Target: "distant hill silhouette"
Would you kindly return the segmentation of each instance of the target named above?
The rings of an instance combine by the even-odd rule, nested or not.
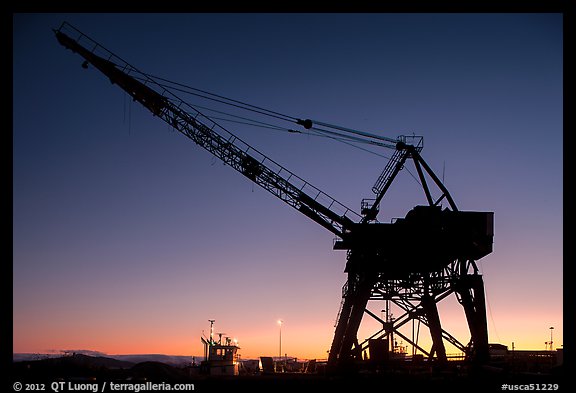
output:
[[[174,366],[181,366],[190,365],[194,359],[196,363],[199,363],[203,358],[196,356],[197,357],[187,356],[178,356],[158,354],[137,354],[135,355],[111,355],[107,356],[114,359],[121,360],[134,363],[135,364],[145,362],[158,362]]]
[[[182,368],[162,362],[154,361],[133,362],[101,356],[90,356],[78,353],[65,356],[13,362],[13,375],[27,380],[40,379],[88,379],[95,378],[101,380],[141,380],[162,382],[167,381],[183,381],[189,377],[189,373]],[[174,362],[173,357],[162,355],[137,355],[130,357],[136,359],[159,358]],[[181,361],[181,367],[185,363]]]
[[[73,354],[75,355],[59,358],[64,362],[68,361],[81,366],[85,366],[91,368],[99,368],[104,367],[110,369],[121,369],[133,367],[134,363],[133,362],[118,360],[113,358],[100,356],[91,356],[80,354]],[[54,359],[49,360],[57,360],[58,358]]]
[[[159,362],[175,366],[185,366],[190,365],[194,360],[197,364],[204,358],[200,356],[166,355],[164,354],[134,354],[112,355],[105,354],[92,351],[78,350],[80,351],[72,351],[77,355],[81,354],[89,356],[93,358],[101,357],[114,359],[129,362],[135,364],[148,361]],[[48,353],[13,353],[13,361],[16,362],[47,359],[50,358],[59,358],[67,355]]]
[[[81,354],[73,354],[73,355],[35,360],[16,362],[13,363],[13,371],[15,376],[30,377],[49,377],[56,378],[79,377],[86,377],[86,378],[113,374],[114,370],[123,370],[132,368],[134,363],[101,356],[94,357]]]

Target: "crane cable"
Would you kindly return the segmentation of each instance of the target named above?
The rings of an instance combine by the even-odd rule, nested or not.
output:
[[[196,104],[190,104],[191,106],[216,113],[243,120],[245,121],[232,120],[232,119],[221,117],[210,116],[211,119],[247,125],[279,131],[291,133],[297,133],[312,136],[329,138],[366,152],[383,158],[390,159],[390,157],[367,149],[349,142],[348,140],[352,140],[353,142],[369,144],[380,146],[385,146],[385,145],[372,141],[363,140],[359,138],[346,135],[314,127],[311,128],[312,131],[308,132],[277,126],[272,124],[249,118],[233,114]],[[336,137],[332,135],[337,135],[342,137]],[[167,88],[167,86],[163,86],[162,87]]]
[[[315,120],[302,119],[226,97],[184,84],[142,72],[145,78],[134,77],[140,80],[152,80],[159,86],[168,90],[173,90],[234,107],[303,126],[309,132],[282,127],[257,120],[225,112],[199,105],[188,104],[195,108],[199,108],[243,120],[239,121],[225,118],[211,117],[213,119],[275,130],[285,132],[328,138],[369,153],[389,160],[389,157],[354,144],[352,143],[360,143],[395,149],[395,144],[398,140],[394,139]],[[362,136],[369,139],[363,139],[358,136],[353,136],[319,127],[314,124]],[[419,185],[419,180],[408,168],[404,168]]]
[[[175,90],[193,95],[199,96],[199,97],[214,101],[246,110],[258,113],[285,121],[294,122],[298,120],[297,118],[274,111],[263,108],[237,100],[225,97],[220,95],[196,88],[184,84],[148,74],[144,74],[145,76],[154,80],[157,80],[174,85],[179,87],[170,86],[163,83],[158,83],[161,87],[174,89]],[[191,90],[190,92],[183,89]]]
[[[340,137],[344,137],[359,143],[372,144],[393,149],[395,149],[395,143],[399,140],[370,133],[315,120],[305,119],[305,120],[275,111],[267,109],[193,87],[185,84],[149,74],[143,74],[145,78],[135,77],[140,80],[152,79],[160,86],[169,90],[174,90],[241,109],[303,126],[306,130],[315,130],[324,133],[332,133]],[[350,136],[318,127],[317,125],[361,136],[370,139],[365,139]],[[267,124],[275,129],[279,127],[255,120],[243,118],[245,120],[253,121],[263,125]],[[373,141],[383,141],[394,144],[385,144],[380,142]],[[241,118],[240,116],[227,114],[229,116]],[[204,109],[212,110],[212,109],[204,107]]]

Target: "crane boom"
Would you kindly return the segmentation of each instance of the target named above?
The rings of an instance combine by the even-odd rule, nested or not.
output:
[[[343,237],[346,227],[359,220],[361,216],[252,147],[200,112],[179,98],[172,92],[163,87],[148,75],[140,71],[70,25],[64,22],[60,28],[54,32],[60,44],[85,58],[83,65],[84,69],[90,64],[107,76],[113,84],[117,84],[135,100],[139,102],[152,113],[230,166],[260,186],[310,218],[339,237]]]

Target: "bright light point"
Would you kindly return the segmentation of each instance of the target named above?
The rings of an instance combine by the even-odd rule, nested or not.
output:
[[[284,320],[279,320],[276,322],[280,325],[282,325],[283,321]]]

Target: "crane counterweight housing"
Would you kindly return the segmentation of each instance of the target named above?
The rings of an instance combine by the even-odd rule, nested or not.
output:
[[[398,219],[391,223],[355,223],[348,227],[348,231],[342,240],[334,242],[334,250],[363,250],[362,266],[354,266],[350,260],[345,271],[349,272],[362,270],[399,275],[414,272],[421,273],[439,271],[453,261],[459,259],[472,259],[477,260],[491,253],[493,241],[493,212],[477,212],[442,210],[440,206],[416,206],[403,218]]]
[[[374,145],[395,150],[372,189],[376,198],[362,200],[360,215],[249,145],[191,105],[182,100],[158,78],[140,71],[69,24],[65,22],[55,32],[58,42],[83,58],[82,68],[93,66],[153,114],[256,184],[337,236],[334,249],[347,251],[346,273],[347,280],[342,289],[342,299],[328,360],[328,370],[338,370],[363,360],[370,347],[394,351],[392,335],[399,335],[419,353],[441,365],[447,362],[445,343],[451,344],[466,355],[466,359],[482,364],[489,359],[487,326],[483,282],[475,261],[492,253],[494,216],[492,212],[459,211],[451,195],[420,154],[424,144],[421,136],[402,136],[394,139],[316,121],[286,116],[305,129],[328,133],[323,127],[333,127],[339,139],[350,133],[353,141],[368,139]],[[428,204],[414,207],[405,216],[390,223],[378,223],[377,217],[382,199],[398,174],[411,159],[414,165]],[[454,293],[464,309],[471,337],[466,346],[442,328],[436,303]],[[423,324],[429,328],[432,344],[429,350],[399,331],[408,322]],[[367,302],[383,300],[395,306],[401,312],[394,321],[384,321],[367,308]],[[357,336],[361,321],[365,314],[377,320],[383,327],[363,342]]]

